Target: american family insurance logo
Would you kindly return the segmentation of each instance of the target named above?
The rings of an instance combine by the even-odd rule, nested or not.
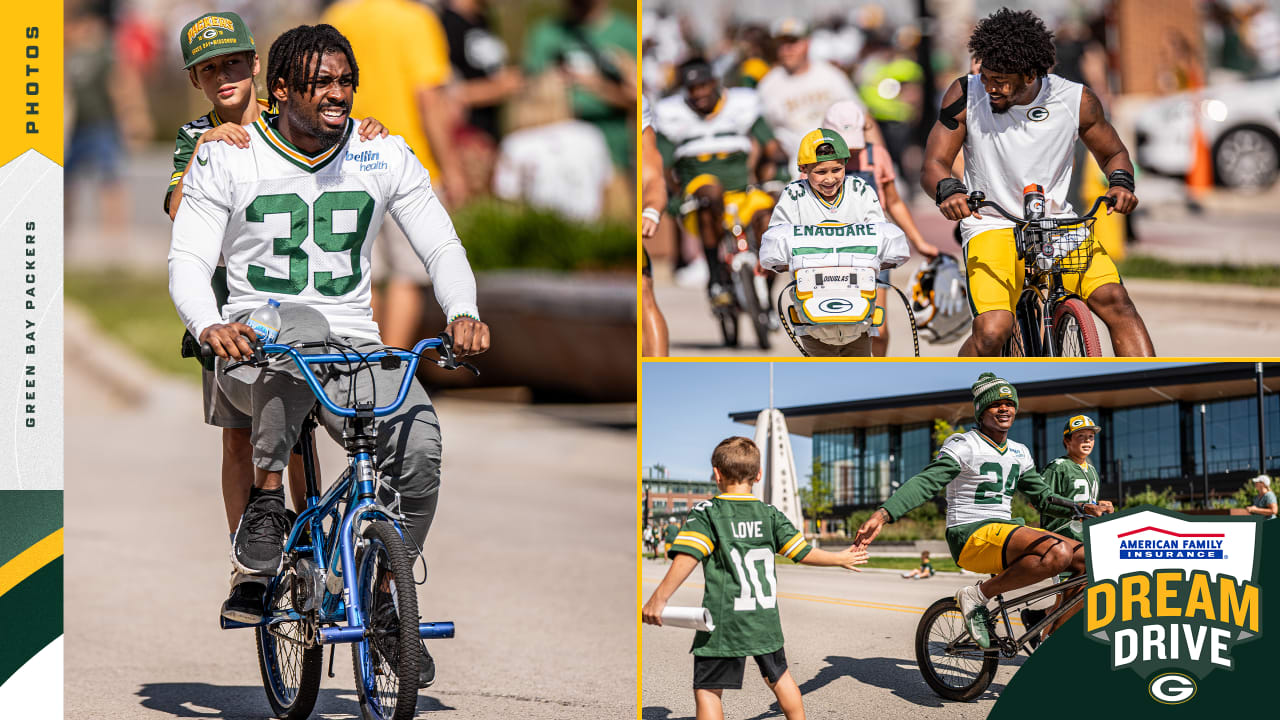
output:
[[[1085,524],[1089,580],[1086,601],[1085,633],[1092,639],[1111,646],[1112,670],[1132,669],[1148,682],[1148,693],[1155,703],[1177,704],[1193,700],[1199,683],[1216,669],[1235,670],[1231,649],[1236,644],[1257,638],[1262,632],[1261,589],[1255,582],[1260,564],[1259,522],[1251,518],[1217,516],[1193,517],[1146,506]]]

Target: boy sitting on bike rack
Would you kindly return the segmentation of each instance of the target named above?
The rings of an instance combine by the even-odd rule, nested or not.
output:
[[[1008,438],[1019,404],[1014,385],[986,371],[972,386],[977,428],[947,437],[935,460],[901,486],[859,529],[854,542],[864,548],[874,540],[885,523],[893,521],[926,502],[945,486],[947,493],[947,542],[956,564],[970,571],[995,576],[975,586],[966,586],[956,593],[956,601],[975,642],[984,649],[990,648],[989,621],[986,605],[989,599],[1069,570],[1073,575],[1084,572],[1084,544],[1042,529],[1026,527],[1021,518],[1011,519],[1011,499],[1021,489],[1043,514],[1059,517],[1064,511],[1054,500],[1070,507],[1070,502],[1054,494],[1037,471],[1028,448]],[[1087,504],[1080,509],[1095,517],[1103,512],[1097,505]]]
[[[787,288],[790,304],[783,312],[784,301],[779,301],[784,327],[805,356],[871,357],[870,327],[881,325],[884,312],[876,313],[877,275],[882,269],[898,267],[911,255],[903,231],[886,221],[875,190],[861,178],[845,172],[851,154],[843,138],[833,130],[821,128],[809,132],[801,141],[798,157],[799,170],[806,176],[787,185],[773,212],[761,243],[760,264],[767,269],[794,274],[794,282]]]
[[[724,718],[721,697],[724,689],[741,689],[746,657],[752,656],[788,720],[805,717],[800,690],[787,668],[777,598],[774,554],[781,554],[797,563],[819,566],[840,566],[851,570],[867,561],[867,551],[851,547],[836,553],[812,547],[781,512],[752,495],[751,487],[762,478],[759,447],[745,437],[729,437],[718,444],[712,455],[713,476],[720,494],[694,506],[668,553],[674,563],[642,609],[643,622],[661,626],[663,610],[672,595],[700,563],[704,563],[705,587],[703,602],[715,624],[710,632],[698,631],[693,642],[696,716],[701,720]]]

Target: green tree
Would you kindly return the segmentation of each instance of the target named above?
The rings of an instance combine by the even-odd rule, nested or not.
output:
[[[945,440],[953,434],[966,432],[966,428],[962,425],[953,426],[945,420],[941,419],[935,419],[933,427],[933,439],[936,446],[941,447]]]
[[[814,520],[816,529],[818,520],[831,512],[834,501],[834,494],[832,484],[822,471],[821,459],[816,456],[813,460],[808,486],[799,489],[804,516]]]
[[[1122,509],[1126,509],[1142,505],[1151,505],[1166,509],[1176,509],[1172,488],[1168,487],[1158,493],[1154,492],[1148,484],[1143,492],[1132,494],[1125,497]]]

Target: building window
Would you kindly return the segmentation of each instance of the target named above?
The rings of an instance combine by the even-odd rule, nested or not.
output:
[[[932,459],[932,425],[927,423],[908,426],[904,426],[901,435],[901,452],[896,460],[894,479],[898,487],[923,469]]]
[[[667,504],[666,499],[657,499],[652,501],[652,508],[656,511],[665,511]]]
[[[1258,439],[1256,397],[1244,397],[1206,403],[1207,411],[1205,422],[1207,433],[1208,471],[1210,475],[1240,471],[1257,472],[1258,458]],[[1196,474],[1202,473],[1200,403],[1191,405],[1193,446]],[[1267,437],[1269,455],[1276,455],[1272,445],[1276,440],[1273,416],[1272,397],[1264,399],[1264,410],[1268,417]]]
[[[1127,483],[1180,478],[1181,474],[1180,437],[1176,402],[1112,410],[1109,426],[1102,429],[1110,448],[1111,469],[1117,480]]]
[[[688,502],[682,499],[680,500],[674,500],[673,503],[672,510],[677,513],[684,512],[688,506]]]
[[[865,436],[865,450],[864,454],[865,470],[862,477],[866,480],[859,489],[858,504],[865,505],[881,502],[889,496],[890,470],[890,435],[887,426],[867,429]]]

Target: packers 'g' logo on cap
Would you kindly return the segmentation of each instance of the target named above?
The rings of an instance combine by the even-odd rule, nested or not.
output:
[[[1036,122],[1043,121],[1049,117],[1049,112],[1046,108],[1037,106],[1027,110],[1026,115],[1028,120]]]
[[[1079,430],[1089,430],[1100,431],[1101,428],[1087,415],[1076,415],[1068,419],[1065,424],[1063,432],[1064,438]]]
[[[1012,397],[1012,391],[1009,386],[1005,385],[1000,387],[998,391],[999,397],[1006,398]]]

